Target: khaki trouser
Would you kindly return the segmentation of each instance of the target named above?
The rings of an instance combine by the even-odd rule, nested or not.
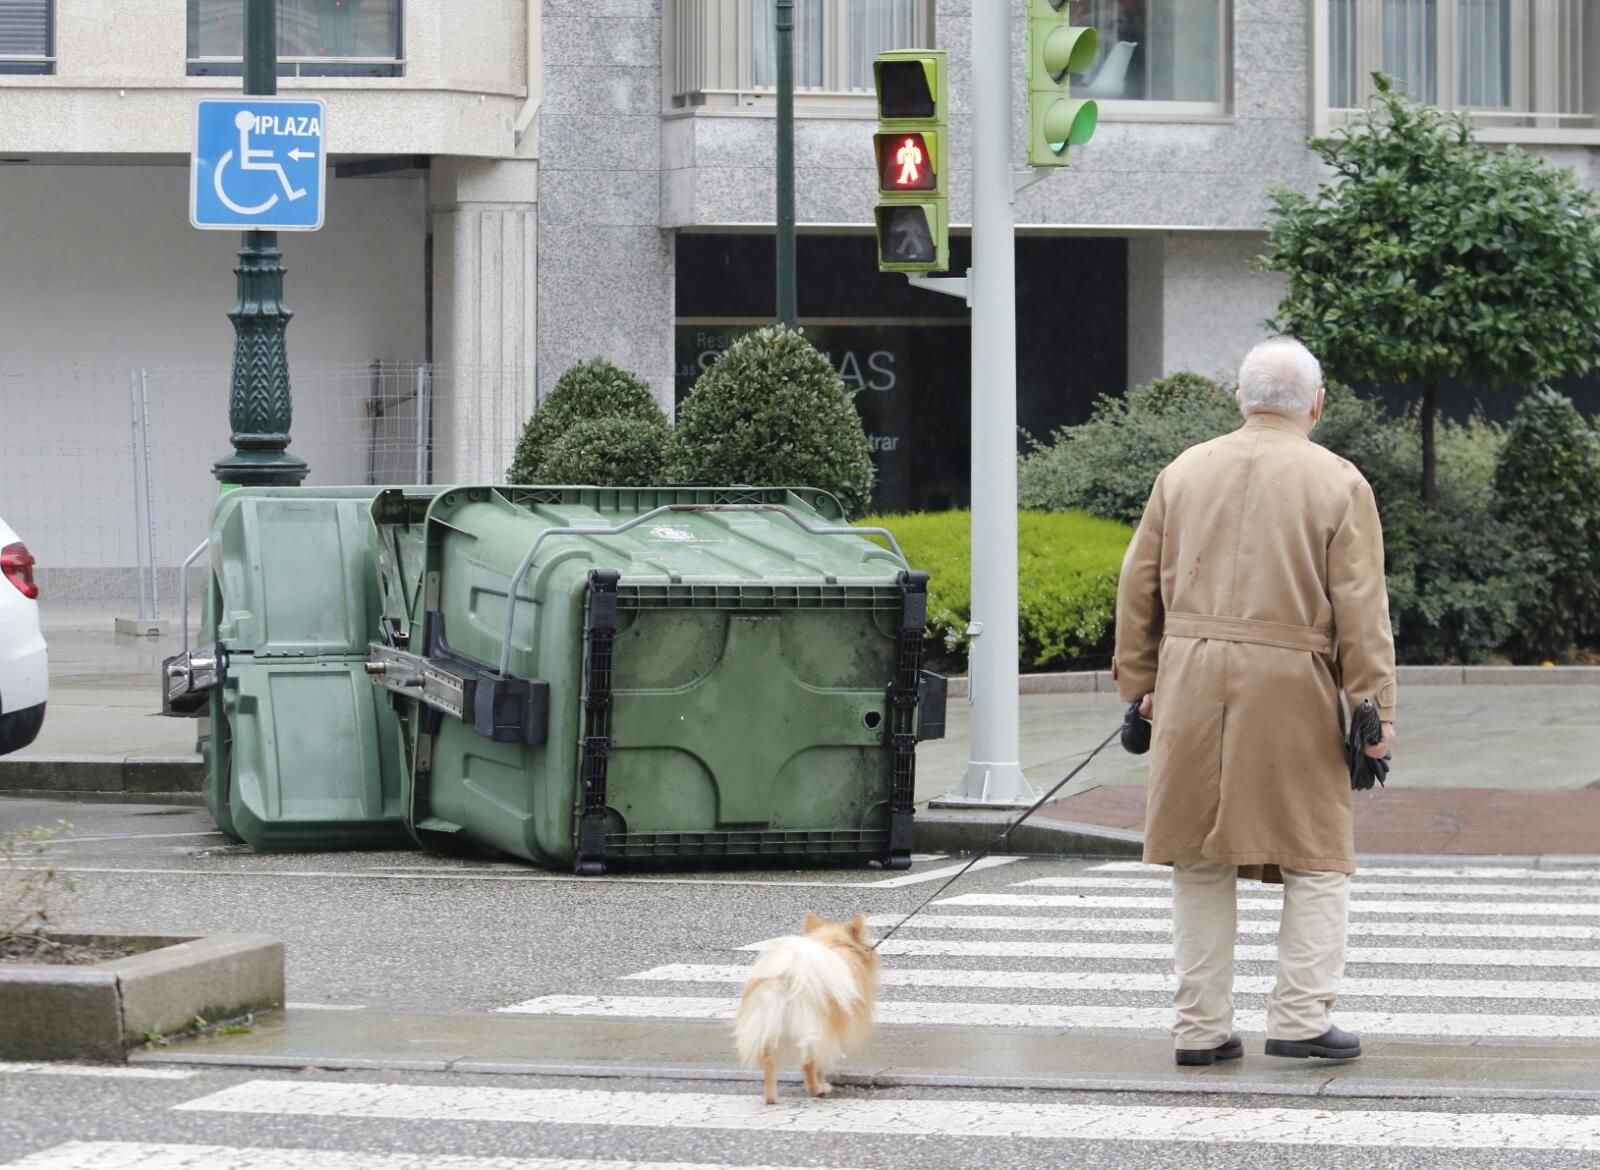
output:
[[[1236,868],[1207,862],[1175,863],[1173,875],[1174,958],[1177,976],[1175,1042],[1178,1049],[1206,1049],[1226,1042],[1234,1027],[1232,986],[1237,925]],[[1278,940],[1277,983],[1268,1000],[1266,1034],[1270,1039],[1303,1040],[1322,1036],[1331,1026],[1330,1014],[1343,974],[1348,917],[1349,877],[1339,872],[1283,870],[1284,896]]]

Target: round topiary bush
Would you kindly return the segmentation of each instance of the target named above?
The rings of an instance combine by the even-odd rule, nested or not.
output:
[[[600,357],[569,368],[528,420],[506,474],[509,484],[580,482],[616,486],[647,482],[609,456],[591,464],[582,462],[578,451],[598,452],[591,436],[580,443],[567,442],[560,454],[560,468],[572,474],[559,476],[550,464],[558,448],[581,422],[605,420],[630,420],[640,424],[628,432],[628,448],[635,457],[648,462],[650,479],[658,479],[665,463],[671,430],[647,383]],[[629,474],[628,480],[606,479],[606,475]],[[588,473],[571,477],[587,467]]]
[[[579,420],[549,445],[539,471],[539,480],[546,483],[615,486],[649,486],[663,482],[667,466],[666,430],[660,423],[632,417],[606,417]]]
[[[849,515],[859,515],[868,505],[875,479],[868,441],[851,396],[827,359],[796,331],[773,325],[737,339],[704,374],[678,411],[674,476],[687,482],[817,487],[834,493]]]

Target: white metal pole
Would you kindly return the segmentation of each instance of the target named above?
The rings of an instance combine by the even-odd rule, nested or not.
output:
[[[1014,218],[1014,180],[1012,154],[1012,5],[985,0],[972,6],[973,149],[972,280],[972,472],[971,592],[974,634],[969,659],[971,722],[969,764],[960,786],[937,803],[1017,807],[1031,804],[1038,796],[1021,769],[1018,699],[1018,573]]]

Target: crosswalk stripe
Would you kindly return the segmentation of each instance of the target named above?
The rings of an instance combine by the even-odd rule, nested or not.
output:
[[[1600,917],[1600,902],[1565,904],[1552,903],[1410,902],[1373,899],[1355,895],[1350,898],[1350,914],[1459,915],[1509,917]],[[1171,909],[1171,896],[1008,894],[973,893],[953,896],[938,900],[935,905],[1093,908],[1098,909]],[[1281,910],[1281,894],[1266,898],[1242,895],[1237,899],[1240,912],[1276,912]]]
[[[902,875],[890,878],[860,884],[865,888],[873,889],[894,888],[926,883],[953,876],[968,868],[972,871],[995,868],[1024,860],[1021,855],[996,855],[979,859],[968,866],[965,862]]]
[[[1041,1027],[1160,1032],[1171,1026],[1170,1007],[1141,1007],[924,1001],[897,1000],[878,1004],[875,1015],[879,1024],[980,1027]],[[1340,1025],[1358,1032],[1368,1030],[1387,1036],[1466,1038],[1493,1036],[1535,1039],[1600,1039],[1600,1016],[1458,1014],[1399,1012],[1340,1012]],[[691,1020],[732,1020],[738,1003],[736,997],[557,995],[544,996],[496,1010],[502,1013],[543,1016]],[[1238,1029],[1259,1033],[1264,1031],[1265,1016],[1263,1011],[1240,1011],[1234,1016]]]
[[[71,1142],[1,1165],[0,1170],[196,1170],[202,1166],[205,1170],[784,1170],[780,1167],[651,1161],[631,1161],[554,1158],[483,1158],[455,1155],[353,1152],[325,1149],[302,1149],[129,1142]]]
[[[32,1075],[119,1079],[174,1080],[189,1079],[199,1074],[197,1070],[137,1067],[133,1066],[22,1062],[0,1062],[0,1076],[15,1075]]]
[[[1404,899],[1423,896],[1522,897],[1541,896],[1600,897],[1600,885],[1545,885],[1424,883],[1375,887],[1363,886],[1358,881],[1353,887],[1353,895],[1380,894],[1384,897]],[[1171,890],[1171,879],[1134,877],[1045,877],[1014,883],[1014,887],[1076,889]]]
[[[1175,987],[1175,976],[1166,972],[1047,971],[976,969],[915,968],[883,970],[880,981],[884,987],[962,987],[998,989],[1139,992],[1158,992],[1169,996]],[[1600,1002],[1600,983],[1591,982],[1358,978],[1345,982],[1340,1001],[1365,997],[1471,999],[1492,999]],[[622,977],[626,981],[740,985],[748,978],[751,967],[734,965],[670,964]],[[1277,977],[1236,975],[1232,986],[1237,993],[1264,994],[1271,992]]]
[[[1436,880],[1456,878],[1472,879],[1600,882],[1600,869],[1586,868],[1525,868],[1502,866],[1358,867],[1357,882],[1367,878]],[[1090,872],[1107,873],[1132,873],[1170,876],[1172,867],[1129,861],[1112,861],[1089,866]]]
[[[1126,918],[922,913],[913,918],[903,929],[912,933],[927,930],[948,930],[1036,932],[1171,934],[1172,923],[1169,917],[1146,917]],[[1600,940],[1600,926],[1563,924],[1450,922],[1449,935],[1460,938]],[[1414,922],[1350,922],[1348,937],[1414,938],[1423,932]],[[1239,920],[1238,934],[1276,936],[1279,928],[1276,918],[1261,921]],[[880,914],[868,917],[869,926],[890,927],[904,915]]]
[[[903,938],[898,936],[879,944],[879,954],[933,957],[970,957],[1115,960],[1172,959],[1171,942],[1150,943],[936,939]],[[1592,949],[1551,950],[1350,947],[1346,952],[1349,964],[1440,966],[1536,967],[1586,969],[1600,968],[1600,954]],[[1235,947],[1236,960],[1276,962],[1276,946],[1248,944]],[[770,942],[758,942],[739,949],[748,951],[763,950]]]
[[[1593,1115],[1452,1113],[1415,1111],[1117,1105],[1017,1101],[883,1098],[832,1100],[824,1106],[798,1097],[765,1106],[757,1093],[723,1094],[253,1080],[176,1107],[187,1111],[240,1114],[677,1129],[741,1131],[764,1134],[855,1134],[1121,1142],[1189,1142],[1441,1149],[1532,1149],[1588,1152],[1600,1150],[1600,1126]]]

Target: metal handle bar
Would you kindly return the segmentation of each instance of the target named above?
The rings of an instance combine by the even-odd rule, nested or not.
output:
[[[210,541],[208,537],[185,558],[180,569],[180,617],[182,628],[182,653],[187,656],[190,649],[188,619],[189,615],[188,598],[188,573],[192,563],[209,547]]]
[[[602,536],[620,535],[661,515],[688,512],[775,512],[783,515],[811,535],[879,535],[885,538],[900,561],[909,568],[909,562],[893,535],[883,527],[815,526],[789,506],[778,504],[671,504],[657,507],[613,527],[563,527],[547,528],[538,534],[512,576],[508,592],[498,672],[502,677],[508,676],[517,593],[541,546],[547,538],[561,535]]]

